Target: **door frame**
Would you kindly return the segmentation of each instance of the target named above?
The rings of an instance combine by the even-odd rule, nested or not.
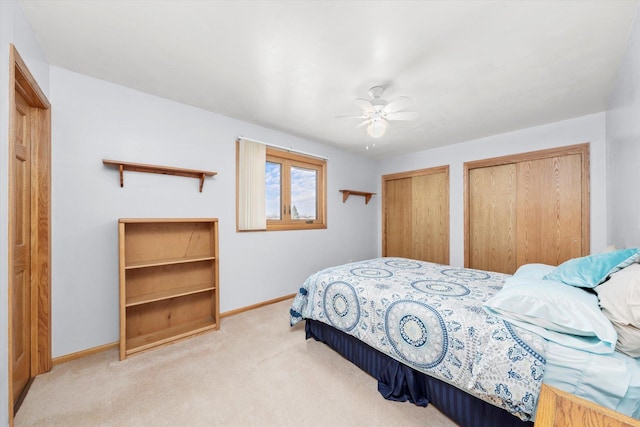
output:
[[[31,377],[51,370],[52,364],[51,347],[51,105],[13,44],[9,45],[9,159],[15,158],[13,143],[15,135],[16,93],[20,93],[32,109],[33,117],[31,124],[31,186],[30,190],[31,204],[31,262],[30,266],[31,282]],[[8,259],[8,351],[9,421],[12,426],[14,416],[13,361],[12,300],[13,254],[11,248],[11,241],[16,223],[15,212],[10,206],[8,212],[8,240],[9,244]],[[11,198],[16,187],[13,162],[10,160],[8,170],[8,193]]]
[[[470,230],[470,204],[469,173],[472,169],[538,160],[562,156],[575,155],[581,155],[582,169],[581,209],[582,213],[581,222],[582,245],[581,250],[583,256],[590,254],[590,143],[585,143],[572,145],[534,151],[474,161],[465,162],[463,166],[463,172],[464,222],[464,266],[469,267],[471,257],[469,236]]]

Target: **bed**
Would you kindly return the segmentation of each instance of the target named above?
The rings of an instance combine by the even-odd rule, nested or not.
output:
[[[377,379],[379,392],[387,399],[412,402],[423,407],[430,403],[461,426],[533,426],[538,395],[543,382],[587,398],[637,418],[640,414],[640,364],[638,360],[615,351],[616,333],[608,319],[598,318],[593,335],[576,331],[585,321],[576,311],[582,311],[580,297],[549,294],[573,306],[564,308],[559,304],[546,304],[560,309],[560,316],[576,317],[569,320],[559,318],[559,327],[538,321],[528,325],[526,316],[513,316],[507,312],[513,308],[499,300],[506,291],[540,286],[567,285],[555,279],[544,280],[556,267],[535,264],[520,269],[512,276],[498,273],[454,267],[401,258],[377,258],[325,269],[310,276],[298,291],[290,310],[291,326],[305,320],[306,337],[323,342]],[[620,270],[640,259],[640,253],[633,252],[634,258],[625,253],[610,261]],[[562,287],[588,295],[589,305],[598,300],[594,292],[568,285]],[[518,294],[516,303],[540,308]],[[610,267],[605,273],[609,277],[614,271]],[[589,324],[591,313],[585,313]]]

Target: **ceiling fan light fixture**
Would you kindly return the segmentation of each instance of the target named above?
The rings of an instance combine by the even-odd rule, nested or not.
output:
[[[367,131],[370,136],[374,138],[379,138],[383,136],[389,126],[389,124],[385,119],[379,118],[377,119],[373,119],[367,128]]]
[[[362,114],[355,116],[335,116],[342,118],[354,118],[363,120],[356,128],[361,128],[366,126],[367,132],[372,138],[381,138],[386,132],[390,126],[390,121],[400,120],[403,121],[416,120],[417,112],[403,111],[411,102],[410,98],[403,96],[397,98],[390,102],[381,97],[385,90],[385,86],[373,86],[369,91],[370,99],[359,98],[355,100],[356,104],[362,109]]]

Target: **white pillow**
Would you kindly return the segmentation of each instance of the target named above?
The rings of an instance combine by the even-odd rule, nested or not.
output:
[[[618,334],[618,341],[616,349],[632,357],[640,357],[640,264],[633,264],[611,275],[609,280],[594,288],[598,295],[603,313],[612,323]]]
[[[525,278],[541,279],[552,271],[556,268],[555,266],[539,263],[531,263],[529,264],[525,264],[519,267],[513,276]]]
[[[485,303],[484,308],[488,313],[538,334],[554,342],[570,347],[601,354],[614,352],[617,335],[611,323],[604,315],[598,305],[598,299],[596,295],[583,289],[571,286],[555,280],[525,278],[519,282],[513,281]]]
[[[617,350],[633,358],[640,358],[640,329],[633,326],[620,324],[616,322],[612,322],[613,325],[618,335],[616,346],[616,350]]]
[[[506,278],[504,282],[504,286],[521,283],[528,279],[536,280],[541,279],[546,275],[552,272],[556,267],[554,266],[538,263],[531,263],[529,264],[525,264],[519,267],[513,276]]]

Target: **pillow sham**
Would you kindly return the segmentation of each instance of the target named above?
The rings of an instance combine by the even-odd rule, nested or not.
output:
[[[509,286],[513,284],[517,284],[529,279],[538,280],[543,278],[547,274],[553,271],[555,268],[554,266],[538,263],[532,263],[530,264],[525,264],[519,267],[516,271],[513,276],[506,278],[504,282],[504,286]]]
[[[551,280],[556,280],[572,286],[587,288],[593,288],[603,282],[612,274],[640,260],[640,249],[634,248],[600,253],[578,258],[571,259],[561,264],[551,272],[543,277],[544,279]]]
[[[618,322],[612,322],[613,326],[617,333],[617,340],[615,349],[633,358],[640,358],[640,329],[634,326],[630,325],[619,324]]]
[[[583,289],[570,286],[556,280],[527,278],[518,283],[512,282],[483,304],[486,312],[516,325],[524,329],[537,333],[547,339],[566,346],[595,353],[606,354],[614,351],[617,335],[612,325],[599,308],[597,296]]]
[[[523,278],[542,279],[546,275],[552,272],[556,267],[551,265],[544,264],[538,263],[531,263],[529,264],[525,264],[519,267],[513,276],[516,277]]]
[[[618,334],[616,349],[632,357],[640,357],[640,264],[633,264],[610,276],[609,280],[594,289],[598,295],[603,313],[612,323]]]

